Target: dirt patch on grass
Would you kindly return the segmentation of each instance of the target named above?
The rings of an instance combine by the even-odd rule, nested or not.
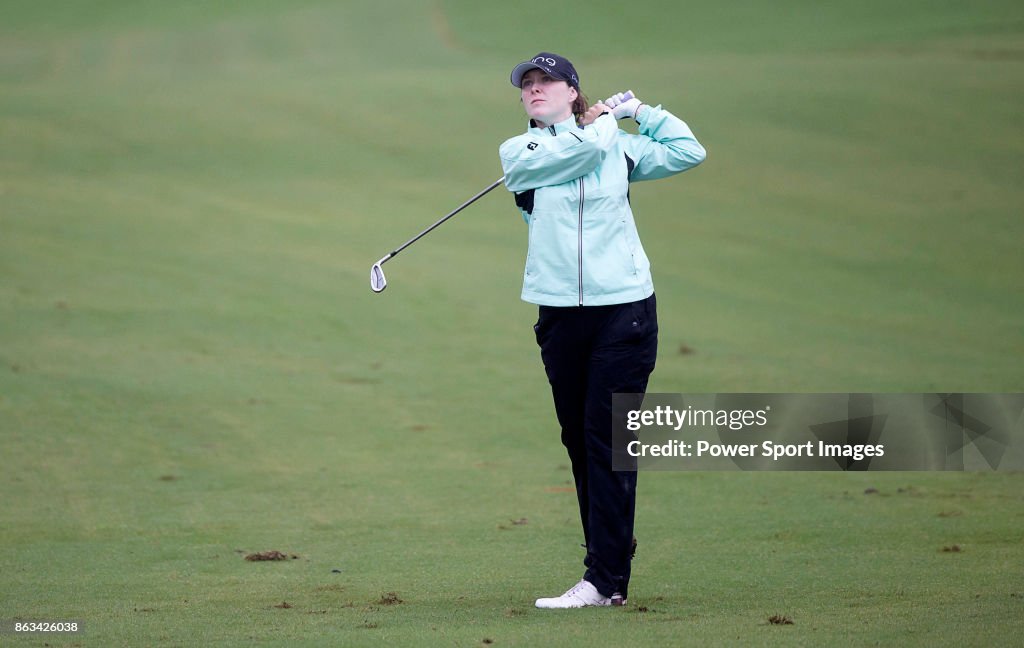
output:
[[[281,609],[289,609],[293,607],[293,606],[286,601],[283,601],[279,604],[277,604],[273,606],[274,608]]]
[[[957,544],[952,544],[954,545],[944,546],[941,550],[941,552],[948,553],[958,553],[963,551],[963,547]]]
[[[396,592],[389,592],[382,595],[380,599],[376,603],[379,605],[395,605],[400,604],[404,602],[397,594]]]
[[[275,550],[261,552],[251,553],[245,556],[245,561],[281,561],[291,559],[297,559],[300,557],[295,554],[288,554]]]
[[[794,623],[790,617],[783,615],[776,614],[768,617],[768,623],[772,625],[793,625]]]
[[[524,517],[517,519],[510,519],[509,521],[512,526],[523,526],[528,524],[528,519]],[[511,528],[510,526],[504,524],[500,524],[496,526],[500,530],[507,530]]]

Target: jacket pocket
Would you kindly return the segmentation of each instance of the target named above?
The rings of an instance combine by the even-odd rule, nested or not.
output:
[[[525,267],[525,273],[526,277],[532,277],[537,275],[536,260],[538,251],[535,249],[537,235],[536,234],[537,227],[542,217],[534,214],[529,221],[528,230],[527,257]]]
[[[640,273],[636,263],[636,255],[629,234],[629,228],[625,219],[620,219],[617,238],[619,242],[622,266],[627,273],[636,276]]]

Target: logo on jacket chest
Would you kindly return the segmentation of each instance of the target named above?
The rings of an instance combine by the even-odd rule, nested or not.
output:
[[[528,150],[535,150],[538,146],[539,145],[535,142],[530,142],[527,146]]]

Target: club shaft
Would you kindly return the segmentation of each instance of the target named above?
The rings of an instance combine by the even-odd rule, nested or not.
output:
[[[390,259],[409,246],[479,199],[500,185],[505,180],[504,175],[497,180],[452,211],[423,231],[390,253],[386,259]]]

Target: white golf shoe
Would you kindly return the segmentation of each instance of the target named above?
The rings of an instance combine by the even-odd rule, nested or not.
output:
[[[615,594],[611,597],[605,597],[587,580],[583,579],[559,597],[536,599],[535,607],[542,609],[567,609],[597,606],[625,605],[625,600],[620,594]]]

